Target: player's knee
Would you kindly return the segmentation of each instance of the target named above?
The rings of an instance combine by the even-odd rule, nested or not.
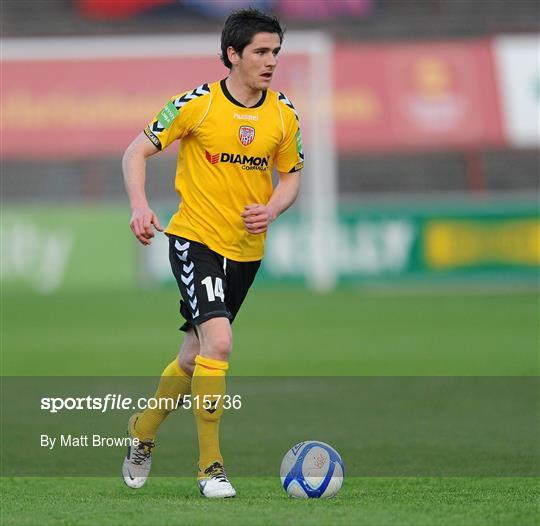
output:
[[[213,337],[208,343],[208,347],[205,354],[209,357],[218,360],[224,361],[228,361],[230,354],[232,350],[232,334],[221,334]]]

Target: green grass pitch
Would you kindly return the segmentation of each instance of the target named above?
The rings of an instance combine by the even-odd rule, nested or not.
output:
[[[500,375],[538,375],[538,298],[536,294],[374,294],[345,288],[326,296],[316,296],[301,289],[259,287],[251,291],[234,325],[234,342],[230,373],[234,375]],[[177,291],[172,289],[160,290],[91,290],[48,296],[42,296],[6,291],[3,296],[2,370],[4,375],[158,375],[177,352],[181,339]]]
[[[326,296],[316,296],[297,288],[254,288],[235,324],[235,339],[230,374],[247,375],[416,375],[529,376],[538,374],[538,296],[534,293],[494,293],[459,294],[370,293],[345,288]],[[193,525],[205,522],[217,525],[293,524],[438,525],[538,525],[538,478],[480,477],[385,477],[346,477],[343,489],[334,500],[295,501],[286,497],[277,478],[247,478],[230,475],[238,490],[238,498],[214,502],[199,497],[193,478],[154,477],[140,492],[127,489],[119,478],[2,478],[1,483],[2,502],[1,525],[165,524]],[[157,375],[176,353],[180,340],[176,290],[87,290],[44,296],[8,289],[3,292],[2,325],[2,375]],[[3,454],[9,454],[9,444],[3,444]],[[119,468],[123,452],[119,452]]]
[[[290,525],[314,525],[426,526],[535,525],[537,487],[535,479],[490,478],[476,479],[451,478],[447,479],[433,478],[349,478],[337,498],[325,500],[293,500],[286,496],[275,479],[239,479],[235,481],[239,494],[237,498],[218,501],[210,501],[199,497],[192,479],[180,478],[153,478],[141,491],[133,491],[123,486],[119,479],[104,478],[28,479],[5,479],[2,484],[3,502],[2,525],[40,525],[44,526],[69,525],[174,525],[193,526],[203,524],[213,524],[217,526]]]

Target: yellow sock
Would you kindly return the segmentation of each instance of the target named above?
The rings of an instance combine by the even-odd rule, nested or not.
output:
[[[205,468],[217,461],[222,464],[223,460],[219,446],[219,424],[223,409],[223,397],[225,393],[225,375],[228,368],[228,362],[207,358],[199,355],[195,359],[196,364],[192,382],[192,398],[194,413],[197,425],[199,445],[199,477],[203,477]]]
[[[138,439],[142,441],[154,441],[156,434],[158,428],[171,411],[176,409],[175,405],[172,401],[176,402],[179,396],[183,396],[189,394],[191,390],[191,378],[186,372],[181,369],[176,358],[163,371],[157,390],[154,396],[157,406],[154,410],[148,408],[141,412],[135,424],[135,434]]]

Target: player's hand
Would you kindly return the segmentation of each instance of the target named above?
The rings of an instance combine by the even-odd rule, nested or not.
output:
[[[252,234],[258,234],[266,232],[271,222],[275,219],[275,215],[268,206],[260,204],[249,204],[244,207],[244,212],[241,213],[241,217],[243,218],[244,224],[247,231]]]
[[[146,246],[151,244],[151,239],[155,236],[153,227],[160,232],[164,232],[155,213],[148,207],[142,207],[132,209],[132,216],[130,222],[130,227],[136,237],[142,245]]]

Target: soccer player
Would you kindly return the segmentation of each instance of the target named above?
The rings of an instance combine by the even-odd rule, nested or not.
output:
[[[297,114],[292,104],[284,94],[268,89],[276,68],[284,33],[277,19],[254,9],[233,12],[226,21],[221,38],[221,59],[230,72],[224,80],[206,84],[172,97],[149,125],[128,147],[123,158],[124,179],[132,210],[130,227],[141,244],[149,246],[156,230],[163,231],[156,215],[150,207],[145,194],[145,175],[146,159],[180,140],[175,185],[181,201],[165,232],[169,239],[169,260],[181,294],[180,311],[186,321],[181,328],[185,334],[178,356],[164,370],[155,396],[157,400],[192,396],[199,441],[198,483],[201,494],[207,497],[233,497],[236,493],[225,472],[219,445],[219,423],[223,410],[222,401],[232,345],[231,325],[254,279],[263,256],[266,233],[271,223],[294,202],[298,194],[304,158]],[[122,468],[124,482],[131,488],[141,488],[149,476],[152,450],[158,428],[173,408],[168,404],[133,415],[129,422],[129,434],[140,441],[140,445],[129,449]],[[279,183],[273,188],[271,170],[275,167],[279,175]],[[205,394],[213,403],[202,403]]]

